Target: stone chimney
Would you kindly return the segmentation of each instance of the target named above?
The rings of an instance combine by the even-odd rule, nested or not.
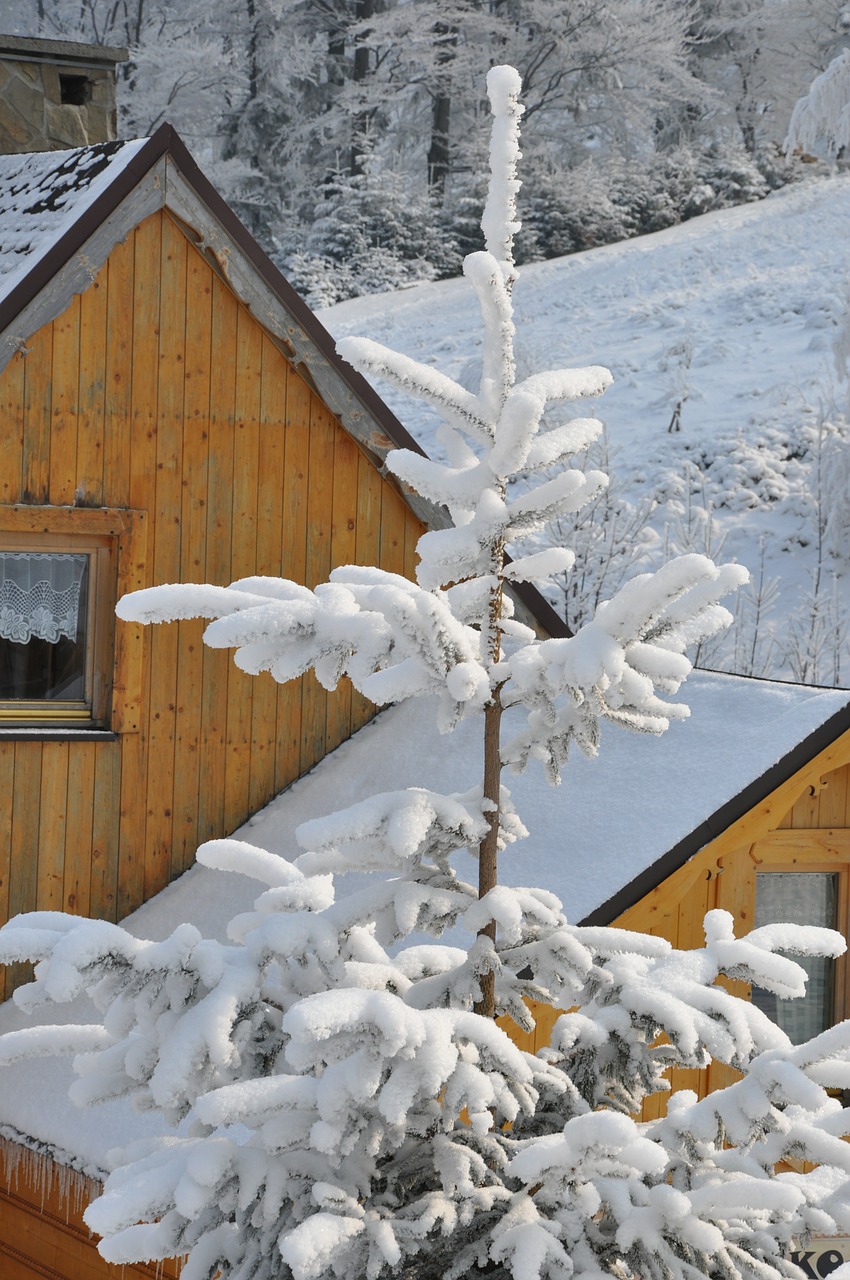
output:
[[[55,40],[0,36],[0,154],[69,149],[114,140],[117,132],[116,89],[116,67],[128,57],[128,49]]]

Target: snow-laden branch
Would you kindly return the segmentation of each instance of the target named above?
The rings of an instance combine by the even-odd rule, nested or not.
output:
[[[800,98],[794,107],[784,145],[786,156],[797,150],[816,151],[821,146],[834,158],[850,145],[850,50],[844,49],[812,83],[807,94]]]
[[[486,417],[486,409],[478,397],[467,391],[446,375],[403,354],[386,347],[370,339],[359,337],[346,337],[337,341],[337,350],[341,356],[361,372],[386,379],[410,394],[417,395],[433,406],[452,423],[481,443],[491,444],[494,432],[494,423]]]
[[[499,262],[490,252],[469,254],[464,261],[463,272],[474,288],[480,304],[484,334],[479,400],[489,421],[497,422],[505,400],[514,381],[515,373],[513,342],[515,332],[510,294],[510,282],[505,278],[504,264]]]
[[[667,729],[671,720],[687,717],[687,707],[662,700],[657,693],[675,693],[692,669],[684,650],[730,623],[732,617],[718,601],[748,579],[747,571],[735,564],[718,567],[705,557],[690,554],[670,562],[652,575],[642,575],[626,584],[612,600],[601,605],[593,619],[569,639],[554,639],[523,647],[503,665],[508,681],[504,698],[506,705],[522,705],[529,711],[526,727],[504,745],[503,760],[519,771],[533,758],[543,760],[551,781],[557,782],[573,739],[589,756],[597,753],[601,717],[643,732],[660,733]]]
[[[312,667],[324,688],[333,689],[346,674],[358,690],[380,706],[428,692],[440,695],[444,725],[483,705],[490,693],[489,678],[478,657],[478,637],[474,630],[457,621],[445,599],[396,575],[376,569],[349,566],[334,570],[329,581],[312,591],[281,579],[246,578],[227,588],[197,586],[187,601],[182,585],[167,585],[145,589],[123,598],[119,605],[120,616],[128,620],[159,622],[199,615],[216,619],[205,630],[204,643],[215,648],[235,648],[235,664],[251,674],[266,670],[280,683],[297,677]]]
[[[493,120],[489,158],[490,182],[481,224],[487,250],[500,265],[508,288],[515,278],[513,238],[521,228],[516,216],[516,196],[521,185],[517,177],[517,168],[520,157],[519,142],[519,126],[524,107],[519,101],[521,79],[514,67],[492,67],[487,76],[487,88]]]
[[[375,795],[345,810],[302,824],[295,833],[300,845],[308,851],[298,859],[299,867],[311,872],[329,871],[343,873],[355,865],[360,869],[396,869],[426,856],[440,866],[447,868],[449,855],[460,848],[478,845],[487,826],[480,793],[467,795],[442,795],[419,787],[402,791]]]

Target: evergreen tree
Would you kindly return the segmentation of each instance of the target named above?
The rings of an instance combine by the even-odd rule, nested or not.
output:
[[[204,615],[207,644],[235,648],[238,666],[286,681],[311,668],[329,689],[344,675],[380,705],[428,695],[445,732],[470,714],[483,718],[483,783],[452,796],[417,788],[369,797],[343,812],[302,824],[293,861],[234,840],[213,841],[198,851],[203,864],[253,876],[263,887],[253,911],[232,919],[226,946],[183,924],[161,943],[135,939],[119,927],[47,912],[21,917],[0,930],[0,959],[39,961],[35,981],[15,998],[31,1009],[88,990],[103,1015],[102,1026],[16,1031],[0,1043],[5,1060],[42,1052],[77,1052],[73,1099],[84,1104],[124,1095],[162,1112],[175,1132],[129,1151],[85,1216],[114,1263],[188,1254],[183,1280],[327,1280],[342,1276],[458,1278],[480,1271],[520,1280],[790,1277],[789,1244],[810,1231],[850,1231],[848,1117],[825,1089],[850,1084],[850,1027],[844,1024],[798,1047],[756,1008],[715,984],[719,976],[742,978],[785,997],[803,994],[804,972],[780,950],[835,955],[845,944],[833,931],[770,925],[736,941],[726,912],[708,914],[704,949],[677,953],[666,941],[618,930],[571,927],[552,893],[499,885],[496,858],[524,835],[500,770],[541,764],[556,783],[572,743],[595,755],[602,719],[643,732],[661,732],[687,709],[658,695],[676,691],[690,669],[683,649],[729,622],[719,599],[744,579],[744,571],[691,554],[624,585],[573,638],[541,640],[513,617],[505,586],[568,569],[568,551],[523,554],[522,542],[550,520],[578,509],[606,483],[601,473],[569,467],[547,478],[598,436],[599,421],[583,416],[544,428],[545,408],[601,394],[611,377],[599,366],[514,377],[512,304],[519,77],[503,66],[487,77],[494,118],[485,250],[466,258],[465,272],[481,303],[486,340],[479,392],[468,392],[434,369],[359,338],[344,342],[345,357],[424,396],[444,413],[448,465],[401,450],[388,463],[398,478],[446,504],[455,523],[421,538],[418,584],[374,568],[343,566],[314,591],[284,580],[252,577],[229,586],[156,587],[123,600],[120,615],[149,623]],[[679,1092],[663,1118],[643,1125],[631,1117],[674,1067],[704,1067],[712,1058],[738,1068],[741,1081],[704,1099]],[[514,1045],[493,1014],[530,1027],[529,998],[572,1011],[557,1020],[550,1049],[535,1057]],[[413,931],[436,933],[461,925],[473,939],[464,947],[410,943]],[[373,874],[373,885],[337,899],[334,877],[353,870]],[[459,849],[479,859],[479,889],[462,882],[453,864]],[[810,1172],[775,1175],[776,1164],[791,1155],[821,1162]],[[519,722],[502,734],[502,708],[513,707]],[[509,485],[518,472],[531,480],[522,492]]]

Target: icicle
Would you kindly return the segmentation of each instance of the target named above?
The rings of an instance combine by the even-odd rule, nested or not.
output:
[[[40,1212],[44,1212],[46,1204],[55,1196],[67,1222],[74,1216],[79,1215],[87,1204],[102,1191],[102,1181],[80,1166],[81,1161],[69,1154],[18,1134],[10,1135],[8,1131],[0,1134],[0,1171],[4,1185],[27,1197],[33,1205],[37,1198]]]

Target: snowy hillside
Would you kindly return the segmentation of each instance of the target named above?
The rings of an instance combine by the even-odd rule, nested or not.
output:
[[[641,554],[630,572],[659,563],[668,548],[703,550],[747,563],[757,584],[763,547],[762,595],[755,584],[744,599],[737,633],[700,657],[701,664],[747,673],[846,685],[850,680],[847,615],[850,603],[848,385],[835,350],[848,343],[846,314],[850,297],[850,176],[784,189],[763,202],[713,213],[657,234],[524,268],[515,294],[520,325],[517,348],[521,372],[567,364],[603,363],[612,370],[616,382],[595,409],[607,424],[614,501],[629,504],[620,522],[653,497],[657,502],[643,531],[624,533],[624,541]],[[345,302],[320,314],[335,337],[361,332],[420,358],[434,356],[441,369],[470,385],[479,354],[480,326],[472,290],[459,279]],[[382,385],[381,392],[428,452],[437,452],[433,426],[419,405]],[[668,431],[678,403],[682,429]],[[591,561],[605,558],[601,548],[591,549]]]

